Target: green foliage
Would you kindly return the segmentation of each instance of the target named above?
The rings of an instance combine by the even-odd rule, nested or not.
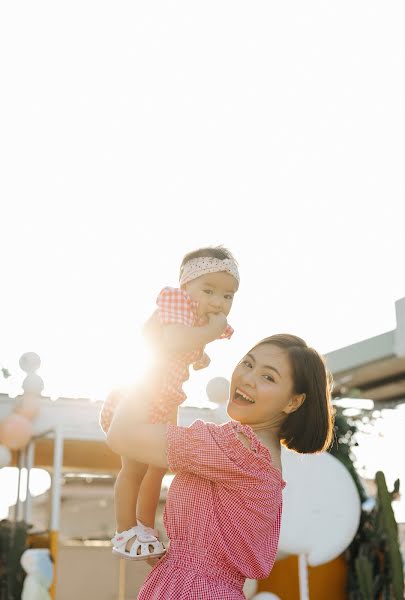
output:
[[[346,418],[343,409],[336,407],[335,424],[335,443],[329,451],[347,467],[352,476],[360,495],[363,505],[359,527],[355,537],[346,552],[346,556],[348,564],[348,600],[404,600],[404,581],[402,557],[400,551],[398,537],[398,529],[392,508],[392,501],[399,492],[399,479],[395,482],[393,492],[388,492],[383,472],[376,473],[377,498],[366,507],[365,501],[370,502],[355,468],[352,448],[357,445],[356,434],[363,423],[370,424],[371,420],[366,410],[356,418]]]
[[[365,556],[359,556],[355,561],[355,569],[360,595],[362,600],[369,600],[375,596],[374,582],[372,565],[369,559]]]
[[[12,523],[6,519],[0,522],[0,600],[19,600],[21,596],[24,577],[24,572],[20,564],[21,555],[27,547],[27,524],[23,522]]]
[[[354,457],[352,452],[352,448],[358,445],[356,438],[358,427],[354,419],[349,419],[345,416],[341,407],[335,407],[335,437],[334,442],[329,451],[330,453],[343,463],[350,473],[358,490],[362,503],[367,499],[367,495],[362,484],[354,465]]]
[[[7,378],[11,376],[10,372],[5,368],[1,368],[1,371],[4,378]]]
[[[376,475],[376,481],[378,488],[378,502],[379,506],[378,521],[379,533],[384,541],[387,557],[387,567],[392,585],[393,598],[396,600],[403,600],[404,596],[404,579],[402,558],[398,542],[398,530],[391,504],[394,493],[398,493],[399,489],[399,479],[395,483],[394,491],[391,495],[387,489],[385,478],[383,473],[380,470]]]

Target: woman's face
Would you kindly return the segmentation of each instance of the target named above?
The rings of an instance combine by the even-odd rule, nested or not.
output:
[[[294,386],[292,376],[290,362],[287,353],[275,345],[263,344],[252,349],[239,363],[234,370],[231,381],[230,394],[227,409],[228,414],[231,418],[244,424],[260,426],[277,426],[282,424],[288,414],[297,408],[302,402],[301,395],[294,394],[293,390]]]

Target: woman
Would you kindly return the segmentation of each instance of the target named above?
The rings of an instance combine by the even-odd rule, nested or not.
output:
[[[237,364],[232,376],[227,410],[232,421],[221,426],[197,421],[189,427],[144,424],[147,419],[147,405],[134,407],[130,400],[122,403],[113,420],[107,440],[114,452],[145,463],[171,469],[176,475],[170,487],[165,510],[165,524],[170,542],[169,550],[148,575],[137,600],[240,600],[244,598],[242,589],[246,577],[254,579],[267,577],[274,563],[279,537],[284,481],[282,477],[281,444],[302,453],[318,452],[327,448],[332,439],[333,423],[330,395],[330,380],[321,357],[301,339],[295,336],[283,334],[272,336],[261,341]]]

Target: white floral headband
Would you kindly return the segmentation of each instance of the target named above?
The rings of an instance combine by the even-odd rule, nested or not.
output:
[[[180,278],[180,285],[183,285],[205,274],[216,272],[228,272],[236,279],[239,285],[240,278],[237,266],[233,259],[220,259],[213,257],[199,257],[190,260],[183,266]]]

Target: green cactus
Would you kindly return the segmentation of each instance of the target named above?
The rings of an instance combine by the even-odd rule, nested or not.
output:
[[[359,527],[354,539],[346,551],[348,570],[347,590],[348,600],[404,600],[403,568],[398,539],[398,529],[392,509],[391,503],[399,491],[399,479],[395,482],[393,492],[387,492],[384,475],[377,472],[376,483],[378,487],[378,496],[374,505],[363,505]],[[352,476],[360,495],[362,503],[369,498],[354,467],[354,457],[352,453],[352,448],[357,445],[356,435],[359,430],[358,425],[373,423],[374,418],[370,411],[363,411],[358,418],[347,417],[341,407],[336,406],[335,427],[335,443],[329,451],[344,464]],[[370,586],[370,573],[372,581]]]
[[[376,473],[376,481],[378,489],[379,517],[378,524],[385,542],[388,561],[388,568],[395,600],[403,600],[404,596],[404,584],[403,563],[398,541],[398,527],[394,515],[392,507],[392,495],[388,491],[385,478],[383,473],[380,471]],[[397,481],[394,489],[394,493],[398,493],[399,487],[399,481]]]
[[[367,557],[363,556],[359,556],[355,561],[355,569],[358,585],[358,589],[361,596],[361,600],[371,600],[374,596],[374,586],[373,569],[371,561]]]

